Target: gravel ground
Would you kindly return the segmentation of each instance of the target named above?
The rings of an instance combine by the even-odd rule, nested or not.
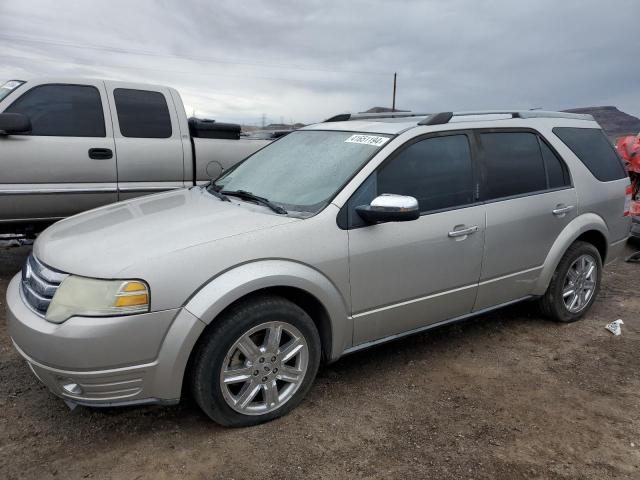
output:
[[[639,264],[617,263],[606,273],[599,299],[583,321],[562,326],[541,319],[532,303],[524,303],[453,326],[445,327],[343,358],[333,365],[323,367],[307,399],[287,417],[250,429],[224,429],[210,422],[188,398],[178,406],[96,410],[79,407],[72,411],[39,384],[11,346],[4,321],[0,321],[0,479],[107,478],[147,479],[186,478],[204,479],[375,478],[513,479],[517,478],[580,479],[640,478],[640,313]],[[11,275],[18,271],[30,247],[0,247],[0,316],[4,316],[4,293]],[[604,329],[605,324],[618,318],[624,319],[623,336],[615,337]]]

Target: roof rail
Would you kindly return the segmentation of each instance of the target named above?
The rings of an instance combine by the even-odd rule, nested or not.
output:
[[[356,120],[378,119],[391,118],[425,117],[431,115],[428,113],[419,113],[407,111],[389,111],[391,112],[369,113],[345,113],[336,115],[325,120],[324,122],[334,122]]]
[[[589,114],[581,114],[565,112],[538,110],[486,110],[482,111],[472,111],[454,112],[453,117],[470,116],[493,115],[510,115],[514,118],[560,118],[582,120],[594,120],[593,116]]]
[[[417,123],[419,125],[434,125],[447,124],[455,117],[494,115],[509,115],[513,118],[529,119],[530,118],[559,118],[579,120],[588,120],[593,121],[594,117],[589,114],[584,114],[554,111],[532,110],[481,110],[479,111],[445,112],[433,113],[417,113],[408,111],[404,111],[373,113],[358,113],[354,114],[346,113],[336,115],[325,120],[324,122],[338,122],[342,121],[375,119],[396,118],[425,117]]]

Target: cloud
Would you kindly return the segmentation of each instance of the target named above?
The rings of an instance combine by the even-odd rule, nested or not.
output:
[[[264,113],[272,120],[317,121],[339,112],[363,110],[375,105],[391,105],[392,73],[398,72],[398,107],[424,111],[511,107],[541,107],[554,109],[593,105],[613,104],[630,113],[640,115],[640,65],[637,61],[637,21],[640,16],[640,3],[635,0],[596,1],[592,0],[510,0],[392,1],[204,1],[42,1],[0,2],[0,79],[39,76],[85,76],[164,84],[177,87],[190,111],[222,120],[258,123]]]

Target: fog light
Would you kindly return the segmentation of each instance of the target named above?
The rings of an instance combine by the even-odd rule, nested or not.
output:
[[[61,385],[64,392],[68,394],[74,395],[78,395],[82,394],[83,391],[81,387],[71,379],[64,379],[66,380],[62,380],[62,384]]]

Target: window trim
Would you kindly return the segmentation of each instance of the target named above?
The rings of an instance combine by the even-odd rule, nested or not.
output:
[[[35,90],[42,87],[55,86],[87,87],[92,88],[97,92],[102,114],[102,123],[104,134],[100,136],[89,136],[67,135],[35,135],[31,133],[19,133],[13,135],[40,137],[51,137],[74,138],[108,138],[107,131],[106,113],[104,107],[104,103],[100,89],[94,85],[88,84],[64,83],[46,83],[35,85],[23,92],[20,96],[16,98],[2,111],[5,112],[13,106],[17,102],[26,95]],[[20,88],[25,83],[16,88]]]
[[[541,140],[560,161],[562,167],[568,175],[568,185],[554,188],[549,188],[549,182],[546,164],[539,145],[540,155],[545,173],[545,177],[547,188],[539,190],[508,196],[489,199],[483,199],[483,194],[484,182],[479,174],[479,193],[480,203],[484,204],[488,204],[552,192],[570,189],[574,188],[573,178],[566,162],[551,143],[538,130],[528,127],[493,127],[491,128],[482,128],[472,129],[473,134],[477,137],[478,151],[477,162],[478,170],[485,160],[485,151],[481,141],[480,135],[483,133],[531,133],[535,135],[540,143]]]
[[[171,116],[171,112],[169,106],[169,102],[164,92],[157,90],[135,88],[115,87],[112,92],[114,102],[115,116],[117,120],[119,134],[124,138],[128,138],[152,140],[164,140],[173,138],[174,134],[173,122]],[[130,91],[160,94],[164,99],[169,121],[169,135],[162,137],[151,137],[129,136],[123,133],[119,114],[118,101],[115,94],[120,90],[126,90]]]
[[[382,161],[371,174],[372,175],[412,144],[425,139],[456,135],[466,134],[469,141],[476,201],[469,204],[456,206],[420,213],[420,217],[439,213],[488,204],[571,189],[575,188],[571,171],[563,157],[559,154],[557,150],[545,137],[540,131],[529,127],[489,127],[487,128],[472,128],[431,132],[419,135],[408,140],[399,146]],[[568,185],[525,193],[506,197],[502,197],[488,200],[482,200],[482,183],[480,168],[482,164],[484,152],[480,139],[480,133],[532,133],[550,149],[560,162],[568,177]],[[349,202],[362,186],[369,178],[369,175],[354,191],[341,208],[336,217],[336,223],[341,230],[351,230],[368,227],[371,225],[349,225],[348,218]],[[545,172],[547,188],[549,184],[544,158],[540,149],[540,154]]]
[[[469,144],[469,149],[472,171],[472,177],[474,188],[474,202],[467,204],[420,212],[420,217],[475,206],[484,203],[479,200],[478,192],[479,184],[479,175],[478,164],[475,160],[477,157],[477,141],[472,129],[459,129],[424,133],[409,139],[398,147],[392,152],[376,167],[374,171],[361,182],[344,204],[338,213],[336,219],[338,226],[341,230],[352,230],[367,227],[371,225],[350,225],[348,221],[348,214],[350,201],[355,196],[358,191],[369,179],[372,175],[377,174],[379,170],[392,161],[405,150],[416,143],[433,138],[438,138],[450,136],[466,136]]]

